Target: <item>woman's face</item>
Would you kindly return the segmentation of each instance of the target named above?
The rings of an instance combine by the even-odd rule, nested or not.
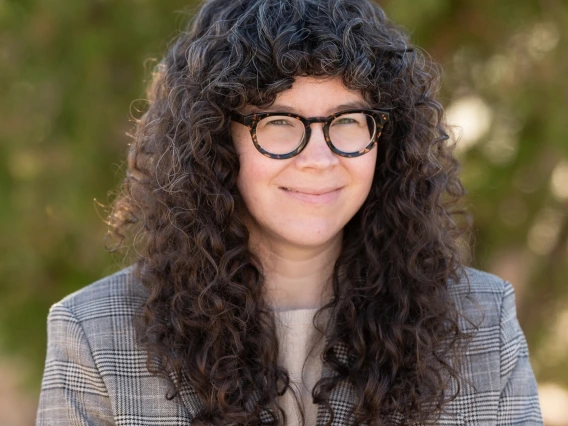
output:
[[[305,149],[296,156],[285,160],[268,158],[257,151],[253,144],[249,130],[246,126],[233,122],[231,126],[231,134],[240,162],[240,171],[237,182],[238,188],[248,211],[247,225],[252,235],[261,238],[263,242],[289,245],[299,247],[318,247],[337,240],[346,224],[360,208],[369,193],[375,168],[377,153],[376,147],[360,157],[346,158],[334,154],[326,144],[321,123],[312,124],[311,136]],[[291,88],[279,94],[271,107],[262,111],[287,111],[307,117],[327,116],[341,110],[367,106],[366,102],[359,92],[347,89],[339,79],[321,79],[306,77],[297,77]],[[257,107],[250,106],[241,113],[248,114],[261,111]]]

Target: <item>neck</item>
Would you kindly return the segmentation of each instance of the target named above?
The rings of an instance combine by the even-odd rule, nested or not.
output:
[[[251,233],[249,246],[252,253],[256,255],[261,262],[264,270],[266,294],[268,304],[272,309],[280,311],[286,310],[316,308],[322,306],[327,300],[331,294],[331,281],[334,265],[340,253],[342,240],[342,232],[324,245],[313,247],[300,247],[281,242],[267,241],[258,237]]]

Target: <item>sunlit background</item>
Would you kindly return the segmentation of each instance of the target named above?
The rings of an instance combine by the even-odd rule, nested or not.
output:
[[[67,294],[119,268],[121,260],[104,252],[104,205],[110,201],[109,191],[121,181],[131,115],[138,116],[143,105],[144,87],[154,66],[195,5],[189,0],[0,0],[0,278],[0,425],[33,425],[45,353],[45,319],[50,305]],[[459,140],[456,151],[463,163],[462,177],[468,192],[467,205],[475,219],[475,266],[509,279],[516,288],[519,317],[528,339],[532,362],[538,381],[547,426],[568,425],[568,242],[568,43],[568,6],[564,0],[393,0],[380,2],[393,19],[411,31],[413,41],[444,66],[445,74],[442,99]]]

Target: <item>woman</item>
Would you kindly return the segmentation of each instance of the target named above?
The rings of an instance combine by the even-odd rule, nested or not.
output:
[[[375,5],[363,0],[210,0],[176,41],[158,67],[149,90],[149,109],[138,123],[129,154],[127,179],[110,217],[111,230],[121,240],[132,234],[137,264],[87,287],[54,305],[49,316],[49,344],[38,417],[40,425],[291,424],[321,425],[462,424],[482,425],[542,424],[534,376],[530,367],[525,339],[516,319],[513,287],[492,275],[466,268],[459,251],[464,232],[456,204],[463,194],[436,91],[439,73]]]

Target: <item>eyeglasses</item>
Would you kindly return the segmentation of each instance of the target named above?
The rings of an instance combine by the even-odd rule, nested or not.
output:
[[[377,143],[383,128],[389,117],[388,112],[378,110],[362,109],[352,109],[338,112],[327,117],[316,117],[306,118],[295,114],[283,112],[267,112],[244,115],[234,112],[230,115],[233,120],[248,127],[254,144],[258,151],[269,158],[278,159],[288,159],[300,153],[306,146],[310,138],[312,123],[323,123],[323,132],[327,145],[336,154],[345,157],[357,157],[369,152]]]

